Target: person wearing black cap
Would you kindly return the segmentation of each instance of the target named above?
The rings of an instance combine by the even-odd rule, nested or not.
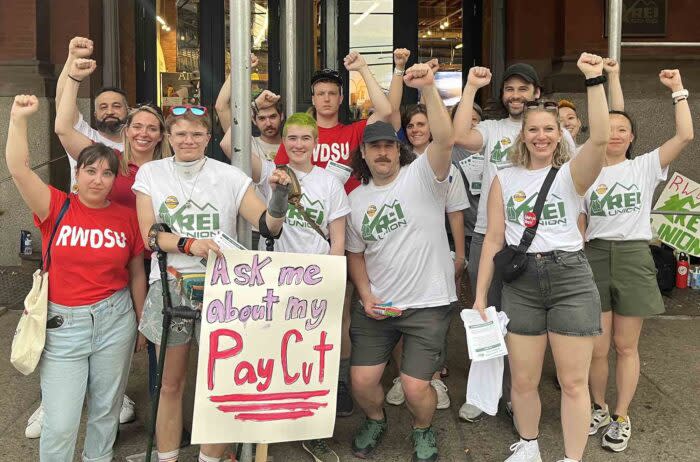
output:
[[[491,184],[498,171],[511,165],[508,154],[522,128],[522,116],[527,102],[538,99],[541,94],[541,85],[536,71],[531,65],[524,63],[515,63],[506,69],[503,79],[501,101],[508,114],[507,118],[496,120],[486,120],[475,126],[472,125],[473,104],[477,90],[491,83],[491,71],[484,67],[474,67],[470,69],[459,106],[453,120],[455,132],[455,144],[473,152],[484,152],[484,159],[481,183],[481,198],[487,198]],[[469,260],[467,268],[472,286],[476,283],[480,258],[487,226],[487,200],[480,200],[474,230],[470,247]],[[495,273],[488,294],[488,305],[500,308],[502,282],[499,274]],[[460,411],[460,416],[467,421],[474,421],[480,416],[481,410],[465,402]],[[508,403],[510,390],[507,370],[504,374],[503,400]],[[564,139],[574,152],[575,145],[567,130]]]
[[[350,277],[357,288],[360,303],[352,308],[351,332],[352,346],[351,372],[353,395],[367,417],[353,439],[352,450],[357,457],[366,458],[376,448],[387,428],[386,416],[382,406],[384,399],[381,377],[395,345],[403,336],[404,346],[401,367],[401,381],[412,417],[413,461],[436,461],[439,454],[431,424],[437,402],[436,393],[430,383],[433,374],[442,365],[443,345],[450,318],[450,303],[457,300],[452,262],[443,256],[448,254],[449,248],[444,226],[444,212],[448,195],[453,133],[449,117],[434,83],[434,76],[428,64],[417,64],[406,70],[405,85],[422,90],[425,99],[433,140],[426,153],[417,159],[400,143],[392,126],[383,122],[370,123],[365,130],[359,154],[353,157],[353,174],[363,183],[350,194],[351,215],[346,229],[346,247]]]

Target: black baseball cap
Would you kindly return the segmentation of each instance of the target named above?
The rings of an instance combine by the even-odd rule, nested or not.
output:
[[[386,140],[400,142],[391,124],[381,121],[377,121],[366,126],[364,130],[362,142],[365,143],[369,143],[382,140]]]
[[[524,63],[515,63],[507,68],[504,74],[503,78],[503,82],[504,82],[511,77],[516,76],[520,77],[526,81],[532,84],[537,88],[542,88],[536,70],[530,64]]]
[[[323,69],[315,72],[312,76],[310,83],[312,90],[316,82],[321,81],[330,81],[338,84],[342,89],[343,83],[342,78],[340,74],[337,70],[329,69]]]

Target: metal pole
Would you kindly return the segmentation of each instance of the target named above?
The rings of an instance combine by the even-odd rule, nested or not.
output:
[[[609,46],[608,57],[609,57],[619,62],[620,60],[621,37],[622,15],[622,0],[609,0],[608,23],[608,48]]]
[[[700,42],[621,42],[621,46],[626,47],[700,47]]]
[[[231,163],[250,176],[251,172],[251,91],[251,73],[250,64],[251,42],[251,0],[229,0],[230,49],[231,53],[231,100],[230,104],[232,117],[231,126],[232,150]],[[250,249],[252,244],[251,226],[239,214],[237,222],[237,239],[244,246]]]
[[[292,0],[285,0],[284,7],[284,39],[285,47],[283,63],[283,75],[285,94],[284,93],[286,112],[288,116],[296,112],[297,100],[296,89],[297,91],[296,80],[297,69],[296,42],[297,24],[296,15],[296,1]]]
[[[492,81],[491,90],[491,98],[498,103],[495,105],[500,108],[501,91],[503,84],[502,80],[505,70],[505,27],[506,19],[505,21],[506,9],[505,0],[493,0],[492,5],[492,26],[491,49],[490,55],[491,61]]]
[[[103,86],[108,86],[121,87],[120,81],[119,36],[119,21],[118,17],[119,5],[117,1],[113,0],[103,0],[103,62]]]

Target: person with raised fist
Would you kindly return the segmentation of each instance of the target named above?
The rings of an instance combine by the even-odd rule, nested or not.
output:
[[[44,349],[38,366],[43,402],[41,409],[42,423],[39,448],[40,460],[47,462],[73,462],[84,400],[87,400],[87,424],[82,460],[111,461],[134,347],[143,348],[143,342],[137,342],[136,320],[141,317],[146,293],[143,257],[144,246],[140,234],[135,210],[109,199],[120,170],[119,160],[114,150],[99,143],[88,143],[76,153],[76,192],[68,194],[44,183],[30,167],[27,134],[28,118],[38,110],[39,104],[35,96],[17,95],[11,111],[6,150],[8,170],[42,234],[43,256],[52,251],[42,266],[49,274],[47,329]]]
[[[437,402],[436,393],[430,382],[433,375],[443,365],[444,341],[450,319],[450,303],[456,301],[454,267],[448,257],[449,248],[444,226],[444,214],[448,195],[453,135],[449,117],[435,85],[433,72],[427,64],[415,64],[405,72],[404,83],[410,87],[420,89],[424,96],[434,139],[424,154],[417,158],[400,143],[392,126],[380,121],[366,125],[359,153],[353,157],[353,173],[361,184],[349,196],[351,213],[346,232],[346,247],[350,277],[357,288],[361,302],[352,307],[351,335],[352,343],[351,373],[353,395],[366,417],[353,439],[352,450],[357,457],[366,458],[377,448],[387,428],[387,420],[383,407],[384,395],[381,378],[392,351],[402,336],[404,342],[400,378],[412,418],[413,462],[437,461],[438,449],[435,435],[431,425]]]
[[[589,380],[593,402],[590,420],[590,436],[607,426],[602,438],[602,447],[615,452],[626,450],[632,431],[629,408],[635,393],[640,371],[638,346],[644,318],[664,312],[664,306],[656,279],[656,269],[647,243],[653,238],[650,222],[654,190],[659,183],[666,180],[670,165],[693,139],[693,125],[688,100],[689,92],[685,90],[678,69],[666,69],[659,72],[659,82],[670,90],[674,106],[676,131],[674,136],[657,148],[645,154],[632,156],[631,145],[635,138],[635,128],[632,118],[625,112],[621,88],[614,93],[611,85],[611,99],[614,105],[610,115],[611,134],[602,171],[585,195],[586,227],[586,251],[600,296],[603,313],[601,319],[603,334],[595,342]],[[616,352],[616,383],[617,398],[614,412],[610,413],[606,399],[608,380],[608,355],[612,339]],[[619,67],[606,63],[605,67],[609,80],[616,68],[619,82]]]
[[[565,462],[580,461],[586,445],[590,415],[590,401],[587,380],[595,336],[600,335],[600,301],[583,248],[583,239],[578,227],[581,198],[593,183],[602,167],[610,131],[607,101],[605,95],[602,57],[583,52],[577,63],[586,80],[590,137],[572,160],[570,146],[564,139],[565,130],[559,124],[557,103],[553,101],[524,101],[522,109],[522,128],[509,154],[512,167],[499,170],[490,188],[488,199],[488,228],[481,255],[474,307],[486,319],[484,311],[489,304],[488,293],[495,267],[495,256],[505,245],[525,259],[520,273],[509,277],[502,290],[502,309],[509,318],[506,340],[512,379],[511,397],[516,426],[520,439],[510,447],[512,454],[506,462],[541,462],[538,442],[541,407],[538,389],[547,343],[551,347],[561,388],[561,420],[563,429]],[[509,271],[511,260],[501,271]]]

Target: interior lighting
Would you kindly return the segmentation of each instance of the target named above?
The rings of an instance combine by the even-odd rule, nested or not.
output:
[[[353,23],[354,26],[356,26],[362,22],[369,15],[380,6],[380,2],[379,1],[375,1],[372,5],[370,5],[368,9],[357,18]]]

